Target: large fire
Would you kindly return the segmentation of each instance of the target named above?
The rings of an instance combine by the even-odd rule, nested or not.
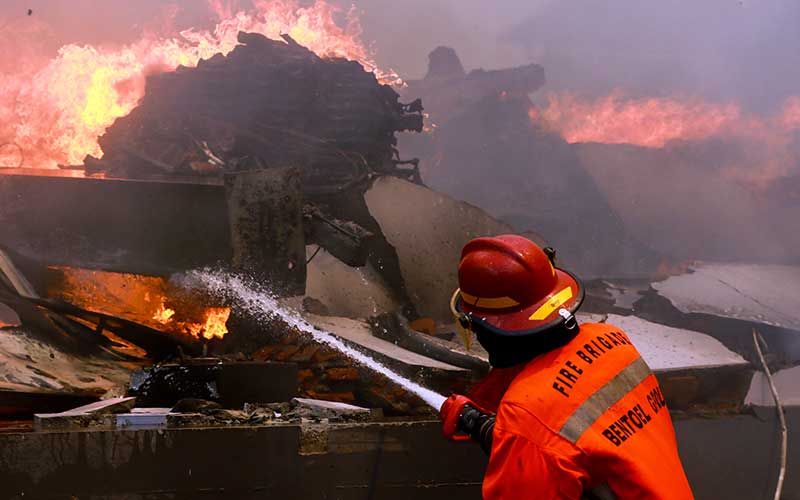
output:
[[[697,99],[659,98],[626,99],[621,91],[615,91],[609,95],[595,100],[581,99],[572,93],[552,93],[547,96],[547,105],[541,110],[532,108],[530,114],[532,121],[559,132],[569,143],[593,142],[615,144],[631,144],[648,147],[662,148],[671,140],[700,140],[723,135],[764,140],[771,136],[792,133],[800,128],[800,97],[789,97],[776,115],[767,117],[748,115],[736,104],[723,104],[707,103]]]
[[[553,93],[548,96],[548,105],[541,113],[541,118],[551,127],[559,131],[568,142],[626,143],[650,147],[663,147],[669,140],[680,139],[690,140],[708,138],[741,119],[741,111],[737,105],[714,105],[695,100],[687,101],[671,98],[625,99],[620,91],[593,101],[582,100],[570,93]]]
[[[765,188],[777,179],[790,174],[797,162],[794,150],[795,133],[800,129],[800,97],[789,97],[778,112],[770,116],[761,116],[745,113],[738,104],[721,104],[704,102],[698,99],[658,98],[626,98],[622,92],[617,91],[607,96],[593,100],[582,99],[571,93],[550,93],[544,109],[531,108],[529,115],[534,124],[559,133],[570,143],[595,142],[613,144],[627,144],[655,148],[665,147],[672,141],[700,141],[712,138],[723,138],[741,143],[747,153],[738,161],[728,166],[723,172],[756,189]]]
[[[238,31],[257,32],[276,39],[286,32],[298,42],[323,57],[342,57],[358,61],[369,71],[373,71],[383,82],[393,82],[397,75],[379,72],[369,52],[361,42],[359,23],[354,11],[340,13],[338,9],[320,0],[308,7],[300,7],[298,0],[254,0],[255,11],[236,11],[236,3],[208,0],[221,18],[212,31],[186,30],[167,38],[148,35],[135,43],[111,49],[90,46],[68,45],[62,47],[54,59],[35,64],[33,55],[28,54],[10,71],[5,68],[0,78],[0,167],[55,167],[60,164],[81,164],[86,154],[102,157],[97,139],[117,118],[127,115],[144,95],[146,75],[156,72],[171,71],[181,65],[190,67],[217,53],[227,54],[236,46]],[[346,21],[343,26],[335,21],[341,13]]]

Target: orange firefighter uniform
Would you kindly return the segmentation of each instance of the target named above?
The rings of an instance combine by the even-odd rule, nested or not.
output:
[[[478,238],[465,245],[459,267],[459,284],[450,306],[467,339],[474,333],[489,353],[493,371],[468,397],[454,395],[443,405],[441,413],[446,437],[463,440],[466,436],[457,434],[459,429],[478,440],[491,455],[482,487],[485,499],[555,499],[606,498],[684,500],[693,497],[679,458],[673,426],[658,381],[622,329],[606,324],[578,324],[573,315],[583,301],[583,289],[577,277],[555,266],[554,252],[519,236],[507,235],[494,238]]]
[[[533,359],[512,382],[501,401],[497,413],[490,458],[483,486],[484,499],[544,498],[549,499],[579,499],[586,490],[601,498],[684,500],[693,498],[679,458],[673,426],[657,381],[624,332],[607,324],[583,324],[579,333],[569,344]]]

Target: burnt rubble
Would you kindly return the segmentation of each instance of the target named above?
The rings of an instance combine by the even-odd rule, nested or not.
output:
[[[393,173],[414,179],[415,173],[396,167],[397,156],[395,132],[404,130],[421,131],[422,115],[399,102],[399,96],[391,87],[379,84],[373,74],[365,71],[359,63],[342,59],[322,59],[284,34],[283,41],[272,40],[258,34],[241,32],[239,44],[227,57],[219,54],[198,64],[196,68],[179,68],[174,72],[148,77],[146,94],[139,106],[126,117],[118,119],[99,140],[104,153],[103,159],[86,158],[87,173],[101,172],[120,177],[139,177],[154,173],[173,175],[219,175],[224,172],[275,167],[297,167],[303,171],[305,192],[330,192],[364,181],[372,172]]]

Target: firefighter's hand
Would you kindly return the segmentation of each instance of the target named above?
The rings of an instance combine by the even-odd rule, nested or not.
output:
[[[462,433],[460,422],[465,406],[476,406],[470,399],[462,395],[453,394],[444,402],[440,410],[440,418],[443,424],[443,433],[446,439],[457,441],[463,441],[472,439],[469,435]]]

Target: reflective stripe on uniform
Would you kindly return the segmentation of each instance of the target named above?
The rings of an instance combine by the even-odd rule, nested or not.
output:
[[[561,427],[559,434],[571,442],[576,443],[585,432],[607,411],[616,403],[643,381],[652,373],[642,357],[638,357],[630,364],[583,402],[570,416]]]

